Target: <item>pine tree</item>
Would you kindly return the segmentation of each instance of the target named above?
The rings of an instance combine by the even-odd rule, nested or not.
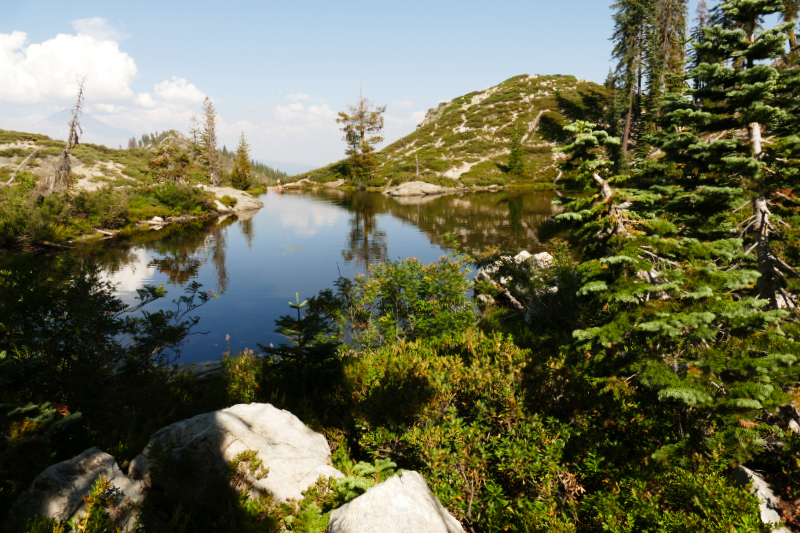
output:
[[[149,165],[158,182],[167,181],[180,183],[184,183],[185,170],[189,163],[189,157],[187,153],[180,150],[173,141],[172,139],[168,139],[157,147],[155,157],[149,160]]]
[[[614,45],[613,56],[617,61],[617,78],[623,83],[627,93],[625,122],[623,131],[622,148],[623,159],[627,159],[627,154],[631,133],[634,111],[638,112],[641,104],[642,82],[645,54],[648,42],[648,32],[654,16],[654,0],[619,0],[611,8],[617,10],[613,17],[615,22],[615,28],[612,38]]]
[[[680,74],[684,68],[686,53],[685,47],[687,16],[687,6],[688,0],[659,0],[656,7],[657,15],[657,24],[658,44],[664,58],[665,72],[671,74]],[[667,81],[662,78],[661,82],[662,86]]]
[[[249,150],[249,146],[246,140],[243,132],[242,132],[236,154],[234,160],[233,170],[231,176],[231,183],[233,187],[241,190],[245,190],[250,187],[252,179],[252,170],[250,162]]]
[[[718,141],[721,150],[713,169],[734,178],[734,183],[752,194],[752,216],[742,222],[745,230],[751,229],[752,244],[748,250],[755,248],[760,276],[758,283],[758,297],[768,300],[770,308],[777,309],[779,298],[787,305],[794,307],[796,303],[783,287],[786,274],[796,274],[793,269],[775,255],[770,244],[770,237],[777,234],[769,219],[768,199],[777,189],[790,185],[795,176],[793,171],[789,176],[774,149],[764,147],[763,132],[784,117],[785,112],[775,105],[775,97],[781,89],[779,73],[776,68],[759,62],[780,57],[784,54],[788,30],[794,25],[788,21],[766,31],[759,28],[764,16],[780,12],[784,7],[780,0],[730,0],[721,7],[725,24],[706,29],[706,42],[701,45],[703,50],[723,59],[723,64],[702,63],[695,71],[703,86],[695,94],[703,100],[701,129],[727,139]],[[726,133],[731,130],[746,132],[744,140]],[[773,141],[771,146],[780,147],[785,143]]]
[[[800,0],[784,0],[783,4],[783,8],[781,12],[782,18],[785,22],[792,23],[787,32],[788,34],[789,48],[783,59],[784,64],[793,66],[797,65],[798,57],[798,48],[796,36],[795,27],[798,21],[798,14],[800,11]]]
[[[705,41],[705,32],[702,30],[709,25],[711,18],[711,14],[705,0],[700,0],[697,6],[694,22],[696,24],[691,28],[690,37],[695,45],[702,45]],[[691,48],[688,55],[689,59],[688,70],[695,71],[698,66],[704,61],[701,52],[703,46],[696,46]],[[695,77],[693,80],[693,87],[696,89],[700,88],[700,82]]]
[[[203,119],[202,130],[200,133],[199,143],[201,151],[201,158],[202,164],[205,169],[210,180],[213,185],[219,185],[221,177],[221,165],[217,148],[216,123],[216,111],[210,99],[206,96],[203,106]]]
[[[510,150],[508,164],[508,174],[515,176],[522,176],[525,171],[525,167],[523,157],[524,153],[522,144],[523,132],[521,125],[517,122],[513,128],[511,137]]]
[[[383,114],[386,110],[386,106],[375,107],[369,100],[361,96],[356,106],[348,106],[347,112],[340,112],[336,121],[342,125],[341,130],[344,134],[343,140],[348,144],[345,152],[350,158],[351,173],[354,179],[370,179],[376,166],[374,155],[376,145],[383,141],[381,134],[384,124]]]
[[[781,9],[780,0],[728,0],[716,11],[716,25],[702,28],[703,38],[697,45],[698,65],[685,78],[694,77],[701,87],[688,95],[676,88],[662,96],[656,120],[659,127],[647,140],[663,152],[659,159],[640,158],[633,174],[605,180],[609,193],[579,200],[560,199],[569,209],[557,219],[574,226],[585,258],[578,271],[582,286],[576,295],[584,301],[582,324],[574,333],[573,364],[583,365],[589,374],[611,380],[623,378],[655,396],[681,429],[655,456],[686,455],[693,450],[724,452],[733,464],[757,453],[770,428],[758,421],[767,411],[786,399],[781,387],[797,378],[798,328],[790,313],[799,286],[793,277],[799,257],[790,238],[800,220],[794,193],[798,185],[800,142],[796,135],[797,111],[792,96],[800,92],[797,74],[782,73],[765,63],[783,54],[788,25],[760,29],[762,18]],[[582,166],[592,158],[575,150],[569,164]],[[780,209],[784,215],[778,222],[773,212]]]

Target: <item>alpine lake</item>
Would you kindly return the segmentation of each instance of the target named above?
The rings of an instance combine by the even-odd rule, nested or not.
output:
[[[275,329],[275,319],[290,312],[288,302],[294,302],[297,292],[301,301],[333,286],[339,275],[351,278],[366,271],[370,264],[412,257],[428,264],[453,251],[444,235],[455,233],[460,251],[475,255],[494,247],[515,254],[524,249],[532,253],[544,252],[549,236],[543,235],[542,226],[559,208],[550,204],[555,191],[513,190],[419,197],[393,198],[374,192],[346,192],[337,190],[291,191],[283,189],[258,196],[265,208],[195,224],[171,225],[123,239],[111,239],[60,253],[77,254],[102,268],[104,278],[117,286],[117,296],[130,305],[136,303],[137,289],[147,284],[164,286],[168,296],[149,305],[146,310],[174,308],[173,302],[193,280],[218,296],[191,314],[201,318],[182,350],[179,362],[217,361],[230,347],[231,352],[286,341]],[[36,256],[19,255],[7,259],[14,261],[36,260]]]

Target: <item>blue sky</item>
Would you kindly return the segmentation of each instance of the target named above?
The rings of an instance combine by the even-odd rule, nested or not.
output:
[[[334,121],[336,113],[357,100],[360,78],[365,96],[379,104],[387,104],[386,135],[388,142],[413,131],[428,108],[463,94],[491,86],[518,74],[569,74],[601,83],[610,69],[611,0],[450,1],[419,2],[313,1],[276,2],[138,1],[122,2],[96,1],[4,0],[0,9],[0,128],[43,132],[59,137],[60,132],[47,117],[71,105],[76,73],[88,74],[86,85],[87,113],[110,126],[136,134],[173,127],[186,132],[192,111],[199,113],[203,96],[212,97],[219,115],[221,142],[231,147],[243,130],[257,159],[317,166],[342,158],[344,146]]]

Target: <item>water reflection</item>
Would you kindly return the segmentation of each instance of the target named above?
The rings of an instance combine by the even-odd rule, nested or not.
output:
[[[462,249],[470,253],[480,253],[490,247],[494,247],[517,252],[523,249],[538,253],[544,249],[546,239],[540,239],[539,227],[556,212],[551,204],[553,193],[549,191],[510,191],[495,193],[478,193],[459,195],[433,196],[394,199],[380,194],[360,192],[350,194],[345,197],[336,197],[335,202],[353,213],[353,235],[362,238],[360,245],[364,246],[364,230],[358,230],[360,219],[370,223],[375,215],[386,214],[414,225],[426,234],[433,244],[443,245],[443,234],[454,233],[458,235]],[[387,237],[376,234],[374,238],[376,246],[381,244]],[[353,246],[348,239],[348,247],[344,253],[346,259]],[[368,254],[362,253],[360,257],[362,263]],[[326,192],[314,193],[323,197]]]
[[[196,280],[222,296],[200,310],[200,328],[209,334],[193,337],[181,356],[187,361],[217,359],[227,346],[225,336],[230,334],[232,350],[284,341],[274,330],[274,319],[287,313],[286,301],[293,300],[295,291],[306,298],[331,285],[340,273],[349,278],[378,262],[413,256],[428,264],[446,253],[442,238],[445,233],[456,233],[463,250],[476,254],[492,246],[516,252],[522,249],[540,252],[546,239],[540,235],[541,223],[553,214],[550,203],[552,192],[500,192],[403,199],[399,201],[379,194],[362,192],[319,191],[310,193],[270,194],[261,197],[266,206],[259,211],[181,228],[169,226],[160,230],[140,234],[125,243],[113,241],[75,251],[103,267],[107,280],[118,284],[119,297],[132,304],[136,290],[145,284],[170,284],[168,298],[156,304],[168,309],[180,292],[173,290]]]
[[[228,218],[228,224],[217,224],[214,228],[210,249],[211,253],[211,260],[216,274],[217,288],[218,294],[222,295],[227,291],[229,280],[227,265],[227,252],[226,241],[228,226],[233,222],[233,218]]]
[[[347,237],[346,246],[341,252],[346,264],[354,262],[357,267],[366,269],[371,265],[385,262],[388,258],[388,245],[386,232],[378,228],[376,217],[379,208],[378,201],[380,195],[372,194],[354,194],[345,200],[344,205],[352,213],[349,221],[350,229]]]

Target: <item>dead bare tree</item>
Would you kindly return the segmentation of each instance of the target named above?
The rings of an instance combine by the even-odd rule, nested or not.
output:
[[[69,124],[69,135],[65,148],[58,157],[56,169],[52,175],[48,177],[44,184],[42,192],[45,195],[70,189],[72,182],[72,178],[71,167],[69,157],[69,151],[79,144],[79,138],[83,133],[80,123],[84,98],[83,94],[84,90],[85,76],[77,79],[79,86],[76,103],[72,110],[72,118]]]

